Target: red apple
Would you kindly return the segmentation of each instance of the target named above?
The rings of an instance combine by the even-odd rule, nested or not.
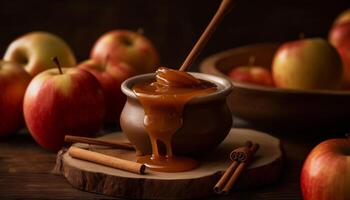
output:
[[[343,11],[336,19],[333,24],[333,25],[340,24],[346,22],[350,22],[350,9],[346,9],[348,10]]]
[[[350,149],[350,139],[330,139],[321,143],[314,148],[308,156],[302,169],[301,178],[301,187],[304,199],[307,200],[345,200],[350,198]]]
[[[344,81],[344,85],[346,88],[350,88],[350,21],[346,22],[334,25],[330,31],[329,38],[330,43],[335,46],[339,53],[342,59],[343,63],[344,77],[343,76]]]
[[[265,86],[273,86],[273,80],[270,71],[260,66],[241,66],[231,70],[229,73],[230,78],[235,81],[239,82],[248,83]]]
[[[125,80],[133,75],[132,69],[125,63],[118,63],[118,65],[113,65],[108,62],[102,63],[96,60],[90,59],[78,65],[79,68],[86,69],[96,77],[100,84],[102,88],[104,96],[106,109],[105,120],[104,120],[106,124],[115,124],[119,122],[120,114],[124,106],[126,100],[126,96],[121,92],[121,83]]]
[[[24,98],[24,115],[27,126],[31,134],[38,144],[47,149],[55,151],[59,150],[64,143],[64,136],[68,134],[84,136],[88,136],[98,131],[101,127],[103,123],[104,111],[105,108],[103,94],[100,86],[96,78],[91,74],[85,70],[77,68],[62,68],[62,72],[57,69],[50,69],[41,73],[34,78],[29,85]]]
[[[121,62],[125,62],[131,66],[137,74],[154,72],[159,66],[159,57],[156,50],[150,40],[149,40],[144,36],[140,34],[130,31],[126,30],[114,30],[103,35],[97,40],[91,52],[91,58],[104,62],[107,56],[109,57],[109,62],[113,65],[117,65]]]
[[[309,39],[302,39],[285,43],[281,45],[275,54],[272,66],[272,71],[273,77],[276,87],[292,89],[335,89],[340,88],[342,81],[343,71],[341,59],[335,48],[325,40],[320,38],[313,38]]]
[[[23,112],[23,99],[25,91],[32,77],[18,64],[13,62],[0,61],[0,89],[1,93],[0,98],[0,120],[1,118],[0,127],[0,136],[11,134],[24,127]]]
[[[58,57],[63,67],[72,67],[76,65],[76,61],[73,52],[63,39],[53,34],[45,32],[32,32],[22,36],[18,38],[10,44],[4,56],[4,60],[17,62],[24,66],[25,69],[33,76],[47,69],[55,67],[55,65],[51,62],[52,57]]]

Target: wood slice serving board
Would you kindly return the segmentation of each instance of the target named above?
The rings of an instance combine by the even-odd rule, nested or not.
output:
[[[208,155],[198,158],[200,165],[197,169],[187,172],[175,173],[167,173],[155,172],[148,170],[145,175],[139,175],[70,157],[65,151],[58,152],[57,162],[54,170],[61,172],[71,185],[82,190],[117,197],[124,197],[136,199],[182,199],[206,197],[214,194],[213,187],[219,179],[224,171],[228,166],[230,161],[229,154],[235,148],[243,145],[248,140],[259,143],[261,147],[256,154],[256,157],[248,169],[242,175],[239,179],[235,189],[245,187],[255,187],[273,182],[279,177],[282,167],[282,155],[281,144],[279,139],[264,133],[248,129],[231,129],[230,133],[218,148]],[[135,151],[119,150],[94,145],[74,144],[80,147],[130,160],[136,160]],[[128,141],[122,133],[113,133],[100,138],[102,139],[124,141]]]

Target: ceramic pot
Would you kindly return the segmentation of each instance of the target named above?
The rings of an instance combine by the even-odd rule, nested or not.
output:
[[[232,116],[227,104],[226,99],[232,90],[232,85],[230,81],[221,77],[200,73],[190,73],[197,78],[212,82],[217,85],[218,91],[208,95],[200,97],[196,97],[191,100],[185,105],[183,113],[183,126],[173,135],[172,142],[172,147],[175,155],[200,155],[208,152],[216,148],[225,138],[231,129],[232,123]],[[152,152],[150,141],[144,126],[144,110],[136,96],[132,91],[132,87],[137,83],[143,82],[154,79],[154,74],[145,74],[132,77],[123,82],[121,86],[123,93],[127,96],[127,100],[120,117],[120,124],[123,132],[138,151],[144,154],[151,154]]]

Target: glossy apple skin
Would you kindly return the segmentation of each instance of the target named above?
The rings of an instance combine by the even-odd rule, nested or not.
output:
[[[344,78],[344,87],[346,88],[350,88],[350,21],[349,21],[347,22],[346,22],[334,25],[330,31],[329,36],[329,40],[335,47],[338,51],[340,55],[343,62]]]
[[[56,151],[60,149],[64,143],[64,137],[66,134],[83,136],[90,136],[100,130],[103,123],[104,111],[105,108],[102,90],[96,78],[91,74],[84,70],[76,68],[63,68],[63,74],[59,74],[58,69],[50,69],[41,73],[34,78],[29,85],[25,94],[23,107],[25,120],[29,131],[38,144],[49,150]]]
[[[342,83],[343,69],[340,57],[335,48],[325,40],[320,38],[314,38],[310,39],[304,39],[288,42],[281,45],[275,54],[272,66],[272,72],[275,85],[280,88],[312,90],[313,89],[339,89]]]
[[[307,200],[344,200],[349,199],[350,195],[350,139],[330,139],[321,143],[314,148],[308,156],[302,169],[301,178],[301,187],[304,199]]]
[[[343,11],[335,20],[333,24],[333,25],[340,24],[347,22],[350,22],[350,9],[346,9],[348,10]]]
[[[18,64],[13,62],[4,61],[0,61],[0,89],[1,93],[0,98],[0,120],[1,118],[0,127],[0,136],[8,135],[15,132],[24,127],[23,112],[23,100],[26,89],[32,77]]]
[[[135,73],[131,70],[133,69],[125,63],[118,63],[118,65],[112,65],[109,63],[100,63],[99,61],[90,59],[90,60],[85,61],[78,65],[78,67],[84,69],[88,71],[96,77],[100,84],[103,91],[105,101],[106,111],[104,122],[108,125],[114,125],[119,122],[120,115],[123,108],[126,100],[126,96],[122,93],[121,88],[121,83],[125,80],[133,75]]]
[[[159,57],[157,52],[151,41],[144,36],[140,34],[131,31],[125,30],[113,30],[115,31],[108,32],[101,36],[95,43],[91,52],[91,58],[98,60],[101,62],[105,61],[107,56],[109,56],[109,61],[112,65],[116,65],[121,62],[125,62],[134,68],[135,73],[139,74],[155,72],[159,65]]]
[[[16,62],[21,64],[33,77],[39,73],[47,69],[56,67],[52,61],[52,57],[56,57],[59,59],[61,66],[66,67],[72,67],[76,66],[76,60],[74,55],[72,51],[65,41],[59,37],[53,34],[45,32],[31,32],[18,38],[11,43],[7,49],[4,56],[4,60]]]
[[[270,86],[270,87],[274,85],[272,77],[270,71],[260,66],[241,66],[231,70],[228,75],[229,75],[231,79],[235,81],[244,83],[248,83],[265,86]]]

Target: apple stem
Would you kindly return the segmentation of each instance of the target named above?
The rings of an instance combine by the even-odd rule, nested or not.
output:
[[[58,69],[60,74],[63,74],[63,71],[62,71],[60,63],[57,57],[53,57],[52,60],[56,65]]]
[[[139,27],[136,32],[141,35],[144,35],[144,29],[141,27]]]
[[[350,139],[350,133],[346,133],[345,136],[347,139]]]
[[[255,63],[255,56],[250,56],[249,59],[248,64],[249,62],[249,66],[253,66]]]

